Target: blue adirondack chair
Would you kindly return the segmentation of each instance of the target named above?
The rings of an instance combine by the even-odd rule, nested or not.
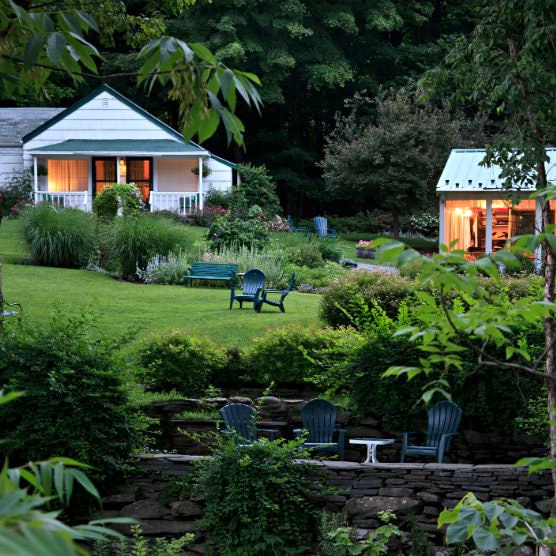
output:
[[[231,288],[229,309],[231,310],[233,305],[234,300],[238,301],[241,309],[244,302],[250,302],[254,304],[254,309],[257,309],[260,302],[260,296],[263,289],[266,278],[266,275],[258,269],[252,269],[245,273],[243,278],[242,291],[241,293],[236,293],[236,287],[234,283]]]
[[[402,440],[401,462],[403,463],[406,455],[419,455],[435,457],[438,463],[443,463],[445,452],[449,449],[452,438],[458,434],[457,431],[462,415],[462,409],[456,404],[445,400],[438,403],[431,408],[428,413],[428,427],[425,444],[421,445],[415,444],[410,444],[410,436],[424,433],[404,432]]]
[[[337,410],[335,406],[326,400],[317,398],[310,401],[300,409],[303,425],[303,429],[294,429],[295,436],[299,436],[306,430],[308,434],[304,447],[310,448],[320,451],[334,452],[338,453],[340,461],[344,459],[344,455],[345,429],[336,429],[336,424]]]
[[[296,274],[294,271],[286,288],[282,290],[274,289],[263,289],[261,294],[259,303],[257,304],[255,308],[257,312],[260,312],[263,304],[265,303],[275,307],[279,307],[281,312],[285,312],[285,308],[283,303],[285,298],[290,292],[293,288],[295,284],[296,278]],[[280,294],[279,300],[268,299],[267,295],[271,294]]]
[[[297,232],[302,233],[307,237],[310,237],[311,232],[310,232],[309,228],[302,226],[299,227],[294,225],[293,219],[289,214],[288,216],[288,224],[292,232],[297,233]]]
[[[312,219],[314,224],[317,237],[320,239],[329,238],[336,239],[337,235],[334,229],[328,227],[327,219],[324,217],[316,217]]]
[[[267,429],[257,428],[256,423],[256,415],[254,409],[246,404],[236,403],[228,404],[221,408],[220,412],[226,427],[221,433],[230,435],[234,434],[238,437],[240,445],[247,445],[257,441],[259,432],[263,432],[269,435],[270,440],[274,440],[278,436],[278,431],[274,429]]]

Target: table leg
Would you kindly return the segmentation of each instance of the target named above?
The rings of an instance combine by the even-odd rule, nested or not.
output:
[[[376,453],[377,445],[375,444],[373,444],[371,448],[371,459],[373,464],[379,463],[378,462],[376,457]]]
[[[371,446],[367,444],[366,446],[367,450],[366,458],[363,462],[364,464],[368,464],[371,463]]]

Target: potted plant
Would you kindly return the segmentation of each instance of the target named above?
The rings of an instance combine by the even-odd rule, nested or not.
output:
[[[374,257],[376,249],[372,247],[372,240],[360,240],[356,246],[356,257],[369,259]]]

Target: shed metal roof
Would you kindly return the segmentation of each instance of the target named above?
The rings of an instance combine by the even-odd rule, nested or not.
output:
[[[12,108],[0,108],[0,146],[21,146],[23,137],[30,132],[65,110],[64,108],[39,107],[14,107]]]
[[[500,177],[501,167],[494,165],[489,167],[479,165],[485,156],[485,149],[453,149],[450,154],[437,185],[437,192],[453,192],[458,191],[465,192],[494,191],[503,189],[503,181]],[[547,165],[547,176],[549,181],[556,182],[556,148],[546,148],[550,161]],[[524,187],[516,184],[514,190],[534,190],[534,187]]]
[[[76,140],[68,140],[58,143],[44,146],[30,151],[31,153],[42,154],[138,154],[144,155],[155,154],[177,155],[184,154],[209,154],[206,150],[196,145],[182,141],[168,140],[127,140],[123,139],[107,140]]]

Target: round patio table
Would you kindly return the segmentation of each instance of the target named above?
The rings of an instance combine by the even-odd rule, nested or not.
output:
[[[367,464],[371,463],[375,464],[379,462],[377,461],[376,454],[377,446],[384,445],[389,445],[394,444],[395,440],[393,439],[380,439],[367,438],[363,439],[350,439],[348,443],[355,445],[365,445],[367,448],[367,454],[366,459],[361,463]]]

